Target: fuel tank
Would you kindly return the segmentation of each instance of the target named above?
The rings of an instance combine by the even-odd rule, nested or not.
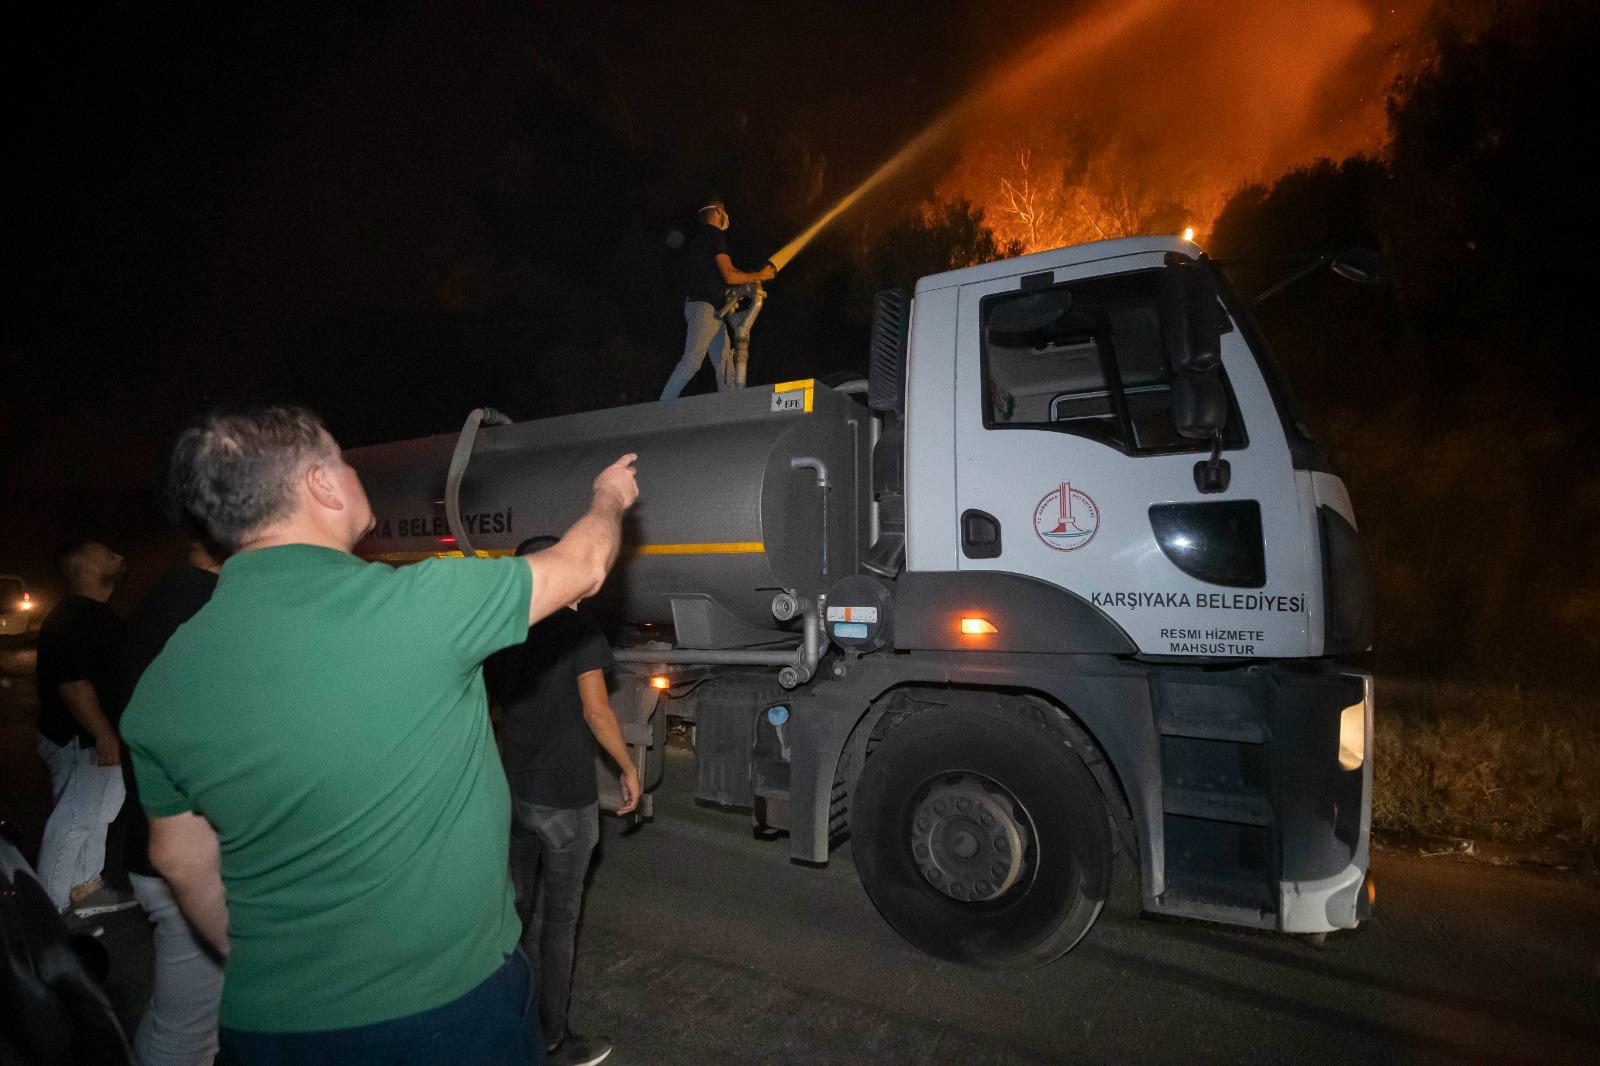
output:
[[[588,509],[593,478],[621,454],[636,452],[640,499],[626,520],[623,554],[595,605],[614,624],[675,626],[677,646],[689,648],[746,647],[783,640],[796,623],[776,621],[770,607],[780,589],[811,597],[823,590],[824,491],[826,499],[828,581],[855,571],[868,536],[870,415],[862,403],[806,380],[686,398],[671,406],[653,403],[481,429],[461,486],[460,508],[463,527],[478,554],[508,555],[530,536],[561,534]],[[364,557],[398,564],[458,552],[445,515],[445,485],[456,437],[453,433],[349,450],[345,458],[358,470],[374,510],[377,527],[355,550]],[[791,466],[795,458],[815,458],[825,464],[832,487],[822,490],[815,470]]]

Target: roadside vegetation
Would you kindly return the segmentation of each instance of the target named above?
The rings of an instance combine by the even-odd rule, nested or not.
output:
[[[1600,721],[1595,718],[1592,697],[1581,690],[1556,690],[1512,684],[1457,685],[1432,682],[1385,682],[1379,679],[1373,813],[1375,830],[1391,839],[1422,840],[1426,849],[1488,855],[1593,873],[1600,869]]]
[[[1537,5],[1485,4],[1475,25],[1439,25],[1430,62],[1393,87],[1387,145],[1378,155],[1320,162],[1234,194],[1218,217],[1211,244],[1247,298],[1286,276],[1301,253],[1335,253],[1355,245],[1381,250],[1391,276],[1385,290],[1360,289],[1320,271],[1258,305],[1255,312],[1294,381],[1307,421],[1333,445],[1335,464],[1349,486],[1379,585],[1379,634],[1365,665],[1379,677],[1374,819],[1381,832],[1441,838],[1426,846],[1594,869],[1600,854],[1600,732],[1591,685],[1600,668],[1600,565],[1592,534],[1600,517],[1600,471],[1592,445],[1600,380],[1583,308],[1592,304],[1590,277],[1569,234],[1589,212],[1590,193],[1582,176],[1564,161],[1598,136],[1573,97],[1600,29],[1593,6],[1550,0]]]

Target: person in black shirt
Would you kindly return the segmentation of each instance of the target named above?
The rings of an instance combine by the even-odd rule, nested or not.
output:
[[[698,211],[699,224],[694,226],[683,251],[683,277],[682,284],[687,331],[683,353],[661,394],[661,402],[674,403],[704,361],[709,351],[714,368],[720,365],[728,339],[719,311],[725,306],[728,287],[773,279],[777,271],[769,262],[758,272],[743,272],[734,267],[728,252],[726,236],[730,218],[721,197],[711,196]],[[719,374],[719,388],[724,386]]]
[[[615,666],[605,634],[592,619],[568,606],[532,627],[524,644],[493,654],[484,666],[490,699],[500,710],[499,741],[513,803],[511,862],[518,909],[524,921],[523,946],[536,965],[542,1024],[552,1066],[592,1066],[610,1054],[611,1045],[577,1036],[568,1025],[575,940],[585,877],[599,833],[595,762],[597,741],[619,768],[621,801],[617,814],[630,813],[638,804],[642,788],[607,695],[606,672]],[[532,554],[557,542],[555,537],[535,537],[518,548],[518,555]]]
[[[141,1064],[171,1066],[211,1062],[219,1051],[218,1015],[223,983],[223,962],[183,916],[170,887],[151,864],[148,851],[149,822],[140,804],[132,762],[125,750],[121,765],[128,800],[125,811],[125,862],[136,899],[154,925],[155,966],[151,1000],[135,1034],[134,1045]],[[119,660],[124,691],[130,695],[144,672],[161,652],[171,636],[209,601],[217,585],[221,554],[197,539],[190,543],[186,562],[173,570],[130,616]]]
[[[123,804],[125,792],[120,771],[121,749],[115,725],[123,704],[117,661],[123,623],[106,603],[125,570],[123,557],[99,542],[85,539],[58,555],[58,564],[69,591],[42,622],[38,640],[36,674],[40,701],[38,751],[50,771],[54,807],[43,834],[38,865],[39,881],[57,910],[82,918],[133,907],[137,902],[103,884],[101,873],[105,858],[107,828]]]

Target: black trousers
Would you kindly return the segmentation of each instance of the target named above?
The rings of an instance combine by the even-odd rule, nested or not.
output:
[[[511,862],[519,915],[524,920],[523,949],[534,964],[541,1022],[547,1046],[553,1046],[566,1037],[571,994],[577,924],[580,917],[584,882],[599,834],[598,803],[579,808],[545,807],[514,799]]]

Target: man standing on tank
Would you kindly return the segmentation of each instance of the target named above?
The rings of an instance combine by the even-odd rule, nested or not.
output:
[[[375,522],[361,481],[317,417],[304,409],[279,407],[207,418],[179,437],[168,478],[187,516],[229,553],[210,601],[172,637],[140,679],[122,724],[150,825],[149,855],[191,922],[227,958],[220,1013],[222,1057],[232,1063],[337,1062],[348,1066],[405,1061],[413,1066],[543,1063],[544,1053],[508,870],[511,801],[483,711],[482,659],[524,639],[532,623],[599,590],[619,551],[622,517],[638,495],[630,454],[598,474],[588,512],[550,550],[522,559],[433,559],[398,569],[357,559],[350,551]]]
[[[686,338],[682,356],[672,372],[660,398],[663,403],[674,403],[705,360],[709,351],[713,367],[720,367],[729,338],[719,313],[726,303],[730,286],[770,280],[777,275],[775,267],[769,263],[756,272],[741,271],[734,267],[728,251],[726,236],[731,220],[721,196],[706,197],[698,212],[698,222],[689,236],[682,254],[682,286],[686,324]],[[720,372],[717,377],[719,390],[727,386]]]
[[[577,927],[587,871],[599,836],[598,795],[595,766],[598,745],[616,765],[619,773],[619,816],[635,810],[642,787],[608,696],[606,675],[615,665],[606,635],[594,620],[571,604],[532,627],[524,644],[495,653],[485,664],[485,681],[493,704],[499,707],[501,753],[512,795],[513,823],[511,846],[512,874],[524,927],[522,946],[536,965],[542,1027],[551,1066],[595,1066],[609,1056],[612,1045],[574,1033],[568,1022]],[[518,556],[546,550],[558,543],[554,537],[534,537],[519,547]]]

